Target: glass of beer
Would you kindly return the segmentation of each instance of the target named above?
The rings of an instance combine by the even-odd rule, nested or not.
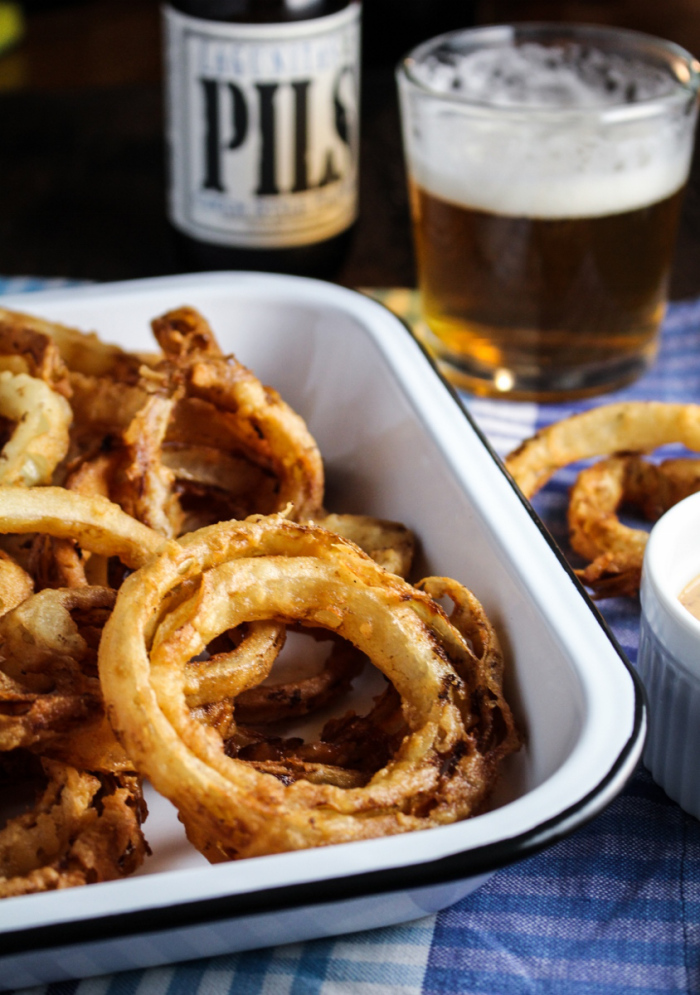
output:
[[[589,396],[614,389],[640,376],[654,360],[665,307],[681,202],[690,167],[697,107],[700,64],[679,46],[638,32],[582,25],[528,23],[454,31],[419,45],[400,63],[397,73],[425,340],[449,380],[475,394],[547,401]]]

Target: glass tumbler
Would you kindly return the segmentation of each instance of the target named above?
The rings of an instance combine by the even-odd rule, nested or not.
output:
[[[546,401],[589,396],[616,388],[642,374],[654,360],[665,307],[681,203],[692,159],[700,65],[679,46],[638,32],[581,25],[535,23],[454,31],[421,44],[396,69],[426,343],[450,381],[477,394]]]

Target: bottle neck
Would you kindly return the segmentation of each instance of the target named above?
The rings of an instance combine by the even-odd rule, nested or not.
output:
[[[170,0],[171,7],[191,16],[207,20],[248,23],[276,23],[312,19],[332,14],[347,7],[352,0]]]

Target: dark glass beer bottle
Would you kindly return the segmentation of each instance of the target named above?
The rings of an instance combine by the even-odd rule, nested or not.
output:
[[[360,0],[171,0],[165,7],[166,137],[169,170],[168,214],[183,265],[193,269],[256,269],[328,277],[337,270],[348,247],[357,212],[358,185]]]

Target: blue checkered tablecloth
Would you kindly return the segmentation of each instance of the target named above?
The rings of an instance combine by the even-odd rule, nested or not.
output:
[[[406,925],[161,968],[51,985],[29,990],[34,995],[274,995],[586,995],[649,995],[653,993],[700,993],[700,823],[671,802],[641,767],[615,802],[590,824],[538,856],[497,872],[477,892],[443,912]],[[635,385],[602,399],[576,404],[543,406],[464,398],[465,403],[498,452],[504,455],[537,427],[604,400],[647,399],[700,402],[700,301],[671,305],[665,322],[660,355],[652,371]],[[537,507],[561,545],[566,548],[565,499],[575,471],[569,467],[537,498]],[[638,607],[634,601],[618,599],[598,603],[630,660],[636,662]],[[0,292],[39,289],[47,281],[0,281]],[[404,314],[415,301],[405,296]]]

